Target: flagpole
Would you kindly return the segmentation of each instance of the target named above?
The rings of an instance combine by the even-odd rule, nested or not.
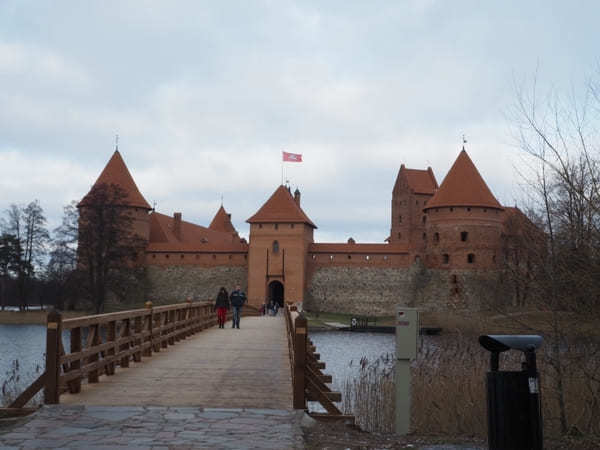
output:
[[[281,185],[283,185],[284,171],[283,152],[282,154],[281,167]]]

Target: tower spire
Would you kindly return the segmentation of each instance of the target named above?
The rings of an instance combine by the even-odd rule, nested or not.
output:
[[[115,151],[118,151],[119,137],[118,132],[115,136]]]
[[[462,149],[464,152],[465,148],[465,144],[467,143],[467,140],[465,134],[463,134],[462,137],[462,142],[463,144]]]

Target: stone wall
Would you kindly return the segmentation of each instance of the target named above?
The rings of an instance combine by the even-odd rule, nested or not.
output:
[[[182,266],[161,266],[151,265],[147,266],[148,290],[147,297],[156,305],[183,302],[189,297],[195,300],[212,300],[216,298],[219,288],[223,285],[230,293],[238,283],[247,293],[247,267],[233,266],[205,267],[188,265]]]
[[[321,267],[315,269],[308,285],[308,292],[304,307],[309,310],[373,316],[393,315],[396,304],[418,308],[425,311],[463,310],[465,309],[478,310],[495,299],[490,298],[499,292],[496,273],[488,271],[452,271],[426,268],[422,265],[417,263],[408,268],[356,267]]]

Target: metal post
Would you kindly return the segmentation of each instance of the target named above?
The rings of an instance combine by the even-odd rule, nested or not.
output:
[[[542,419],[540,403],[541,403],[539,387],[539,375],[537,372],[535,347],[530,347],[525,352],[529,390],[529,404],[532,445],[533,450],[543,450],[543,436]]]
[[[411,383],[410,366],[410,361],[416,358],[417,350],[417,338],[419,327],[418,312],[416,308],[409,308],[398,306],[396,313],[396,353],[395,376],[395,432],[398,434],[408,434],[410,427],[411,394],[410,387]]]

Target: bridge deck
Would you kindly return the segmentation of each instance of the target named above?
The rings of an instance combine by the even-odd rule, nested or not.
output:
[[[231,322],[227,322],[225,329],[213,328],[205,330],[163,351],[156,353],[138,363],[130,363],[130,368],[118,368],[114,376],[102,376],[98,384],[83,384],[81,393],[75,395],[63,394],[59,401],[64,404],[101,405],[194,406],[228,408],[249,408],[292,409],[292,387],[284,317],[242,317],[239,330],[231,328]]]

